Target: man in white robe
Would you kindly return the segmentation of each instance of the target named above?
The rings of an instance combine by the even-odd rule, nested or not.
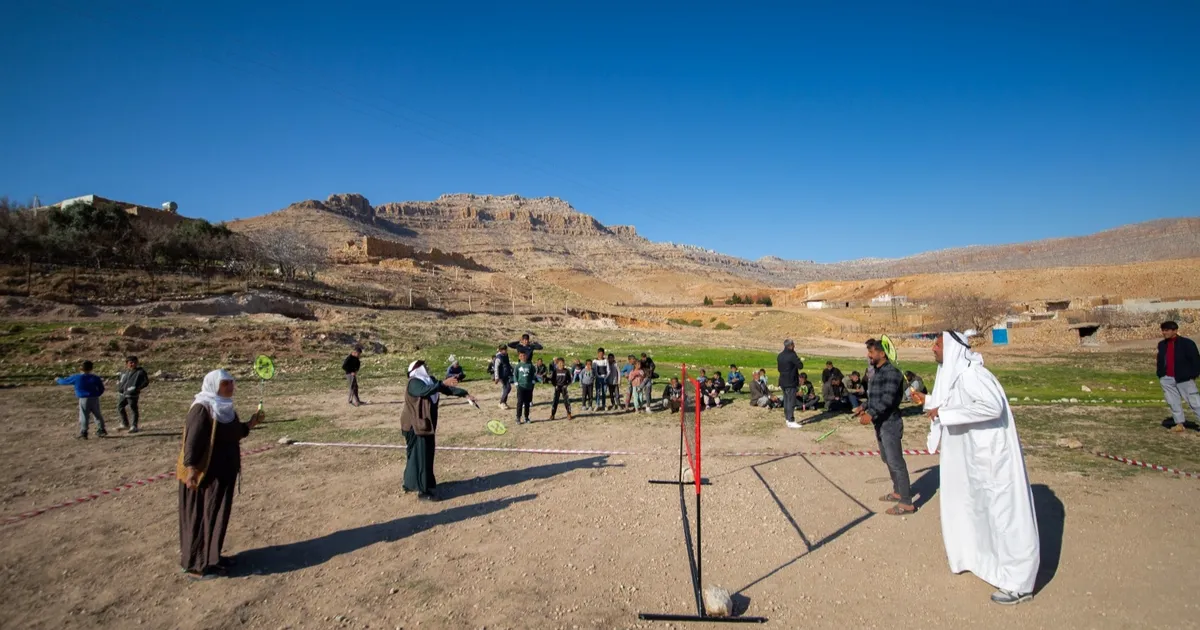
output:
[[[932,422],[928,445],[931,453],[940,450],[941,516],[945,547],[952,573],[969,571],[998,589],[990,598],[997,604],[1013,605],[1032,599],[1040,558],[1040,547],[1032,494],[1017,432],[1006,394],[994,375],[984,367],[982,356],[970,349],[966,335],[949,331],[940,335],[932,350],[939,365],[932,394],[914,399],[923,404]]]

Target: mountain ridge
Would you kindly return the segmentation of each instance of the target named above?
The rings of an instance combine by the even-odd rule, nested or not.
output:
[[[1083,236],[1060,237],[999,245],[973,245],[926,252],[898,258],[865,258],[832,263],[792,260],[772,255],[750,260],[692,245],[651,241],[638,234],[634,226],[608,226],[558,197],[448,193],[430,201],[402,201],[373,205],[361,194],[351,193],[295,203],[277,212],[235,223],[247,226],[282,219],[301,210],[312,210],[340,216],[374,230],[362,230],[418,247],[433,247],[470,256],[493,269],[526,272],[541,269],[571,269],[601,275],[627,269],[666,267],[689,273],[722,272],[765,286],[784,288],[819,280],[863,280],[914,274],[1119,264],[1200,257],[1200,217],[1166,218],[1111,228]],[[353,232],[353,226],[340,226],[334,231]]]

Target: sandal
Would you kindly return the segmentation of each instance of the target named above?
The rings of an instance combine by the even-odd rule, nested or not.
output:
[[[901,516],[914,514],[916,511],[916,507],[911,505],[906,507],[904,504],[896,503],[898,504],[885,511],[888,515]]]
[[[897,503],[900,501],[900,497],[895,493],[890,493],[879,498],[880,502],[888,502]]]

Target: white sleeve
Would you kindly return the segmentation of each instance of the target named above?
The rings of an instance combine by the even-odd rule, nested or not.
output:
[[[1004,392],[999,383],[991,374],[977,369],[972,369],[963,374],[954,387],[960,395],[961,404],[948,404],[939,408],[938,413],[940,424],[946,426],[965,425],[996,420],[1004,413],[1006,401]]]

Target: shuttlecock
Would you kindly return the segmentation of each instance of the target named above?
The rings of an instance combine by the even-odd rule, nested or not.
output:
[[[684,484],[691,484],[695,482],[694,473],[689,463],[685,461],[681,465],[681,477]]]
[[[733,611],[733,604],[731,596],[729,592],[722,588],[714,586],[710,586],[703,592],[703,597],[706,615],[712,617],[728,617],[732,615]]]

